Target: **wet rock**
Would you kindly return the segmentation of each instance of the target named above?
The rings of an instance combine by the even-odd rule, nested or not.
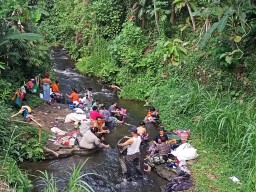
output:
[[[74,150],[75,149],[60,149],[59,151],[55,151],[59,154],[59,158],[67,157],[72,155]]]
[[[165,192],[165,185],[161,186],[160,187],[161,192]]]
[[[59,150],[61,146],[57,145],[52,144],[54,143],[49,143],[49,141],[46,146],[48,148],[54,151],[58,151]]]
[[[73,154],[82,155],[91,155],[97,152],[98,150],[99,149],[94,149],[88,150],[90,149],[84,149],[76,148],[75,150],[74,148]]]
[[[156,173],[161,177],[169,181],[171,181],[173,177],[177,176],[176,175],[173,171],[168,169],[162,164],[160,165],[156,165],[155,168]]]

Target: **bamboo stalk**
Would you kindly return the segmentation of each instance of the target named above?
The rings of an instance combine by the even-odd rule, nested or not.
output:
[[[42,129],[43,128],[39,127],[39,143],[41,143],[42,139]]]
[[[189,7],[189,2],[186,0],[185,3],[189,12],[189,13],[191,20],[194,32],[196,30],[196,26],[194,18],[192,14],[192,11],[190,5]]]

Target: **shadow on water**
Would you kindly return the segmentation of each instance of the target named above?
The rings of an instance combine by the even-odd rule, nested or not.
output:
[[[83,170],[83,173],[95,173],[101,176],[87,176],[83,179],[88,182],[88,184],[92,186],[95,191],[116,191],[129,192],[136,191],[144,192],[149,191],[156,192],[160,191],[160,186],[166,182],[154,173],[146,173],[144,180],[138,180],[134,176],[134,182],[130,182],[125,185],[122,182],[121,168],[118,159],[118,154],[116,146],[117,143],[120,138],[125,135],[129,135],[129,126],[122,126],[111,129],[111,132],[106,139],[106,143],[110,144],[110,149],[102,150],[90,156]],[[144,117],[146,113],[146,108],[142,107],[144,103],[121,99],[118,99],[113,91],[104,87],[99,83],[97,78],[84,76],[78,73],[74,68],[74,63],[67,55],[66,51],[60,47],[56,47],[52,49],[52,62],[53,62],[57,78],[60,83],[60,90],[64,93],[70,93],[71,88],[77,88],[83,93],[85,89],[91,86],[93,89],[94,95],[94,99],[100,99],[108,107],[112,101],[117,101],[121,107],[126,108],[128,112],[126,122],[133,125],[138,125],[139,123]],[[68,172],[71,173],[71,168],[86,160],[89,156],[71,156],[71,157],[32,163],[28,162],[21,165],[21,168],[27,171],[31,175],[31,179],[34,180],[34,191],[42,191],[42,187],[40,179],[35,179],[34,175],[37,177],[41,175],[37,170],[42,171],[46,171],[50,174],[59,179],[58,186],[61,192],[65,187],[68,180]],[[151,137],[156,134],[156,127],[149,127],[148,131]]]

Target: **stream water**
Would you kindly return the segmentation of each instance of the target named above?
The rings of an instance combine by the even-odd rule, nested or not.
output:
[[[122,177],[120,165],[118,159],[118,154],[116,146],[118,140],[125,135],[129,135],[128,131],[130,127],[124,125],[122,126],[111,129],[111,133],[107,135],[106,142],[112,146],[108,149],[99,151],[93,155],[91,155],[83,169],[83,173],[95,173],[101,176],[85,176],[83,179],[96,191],[102,192],[113,191],[131,192],[136,191],[144,192],[149,191],[156,192],[160,191],[160,186],[166,182],[153,172],[149,173],[145,173],[145,178],[142,180],[136,180],[136,176],[133,182],[128,182],[126,185],[122,184]],[[100,99],[108,107],[112,101],[117,101],[120,106],[127,109],[128,113],[126,120],[128,124],[138,125],[140,121],[144,118],[147,109],[143,107],[143,103],[127,100],[117,98],[115,92],[105,87],[96,78],[80,75],[74,68],[74,62],[67,56],[67,52],[61,47],[56,47],[52,49],[52,62],[53,62],[57,78],[60,82],[60,90],[64,93],[70,93],[72,87],[76,87],[82,94],[85,88],[92,87],[94,94],[94,99]],[[34,163],[28,162],[22,164],[21,168],[27,171],[33,181],[34,187],[33,191],[42,191],[43,186],[39,176],[41,175],[39,171],[46,171],[56,177],[58,181],[57,185],[59,189],[64,190],[71,172],[71,168],[86,160],[89,156],[71,156],[71,157],[59,159],[43,161]],[[150,135],[150,140],[156,133],[156,127],[148,127],[148,131]]]

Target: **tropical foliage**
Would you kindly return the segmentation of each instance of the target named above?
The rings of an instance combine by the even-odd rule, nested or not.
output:
[[[28,78],[32,75],[49,69],[47,42],[63,44],[69,51],[73,59],[78,61],[76,67],[81,73],[99,76],[106,83],[110,82],[119,85],[122,89],[120,96],[129,99],[141,100],[148,99],[151,104],[159,108],[163,124],[169,129],[182,128],[190,128],[200,141],[210,148],[218,148],[218,152],[224,156],[229,156],[229,162],[233,168],[228,174],[234,174],[240,177],[244,184],[240,187],[239,191],[255,191],[256,170],[255,159],[255,103],[254,99],[256,83],[256,72],[254,50],[255,49],[256,11],[255,2],[250,0],[142,0],[52,0],[42,1],[12,0],[1,4],[0,19],[0,74],[3,80],[0,81],[1,101],[5,103],[11,92],[10,87]],[[198,187],[198,191],[207,191],[212,190]],[[228,171],[221,170],[224,175]]]
[[[254,1],[246,0],[242,1],[236,0],[219,1],[215,0],[132,0],[128,1],[112,0],[103,1],[99,0],[78,0],[74,1],[62,0],[56,0],[50,14],[55,15],[54,19],[47,20],[42,24],[47,28],[53,30],[57,41],[64,44],[70,51],[71,56],[78,61],[76,66],[78,70],[85,74],[95,75],[102,78],[104,82],[115,83],[123,88],[119,96],[131,99],[141,100],[148,99],[154,105],[159,108],[163,123],[169,130],[182,127],[192,129],[194,133],[200,134],[200,140],[208,145],[221,146],[219,152],[224,151],[230,155],[230,162],[234,167],[234,172],[249,183],[246,190],[253,189],[255,177],[255,131],[254,118],[255,110],[253,98],[255,94],[255,70],[253,50],[255,49],[255,27],[256,9]],[[244,160],[242,166],[237,165],[242,156]]]
[[[42,1],[16,0],[12,0],[8,1],[0,1],[1,10],[0,11],[0,78],[1,76],[0,85],[0,131],[1,135],[0,144],[1,148],[0,161],[0,183],[5,182],[10,188],[10,190],[21,191],[29,191],[32,189],[32,185],[26,174],[19,170],[17,162],[22,162],[26,160],[39,160],[43,158],[42,143],[38,143],[38,128],[31,126],[25,126],[21,123],[15,123],[10,118],[10,114],[13,113],[11,102],[11,97],[15,91],[29,79],[33,78],[39,74],[51,69],[51,66],[49,58],[49,48],[44,39],[44,34],[40,31],[38,27],[43,17],[47,16],[48,12],[44,10],[46,4]],[[33,103],[31,97],[30,106],[33,107],[39,103],[36,99]]]

